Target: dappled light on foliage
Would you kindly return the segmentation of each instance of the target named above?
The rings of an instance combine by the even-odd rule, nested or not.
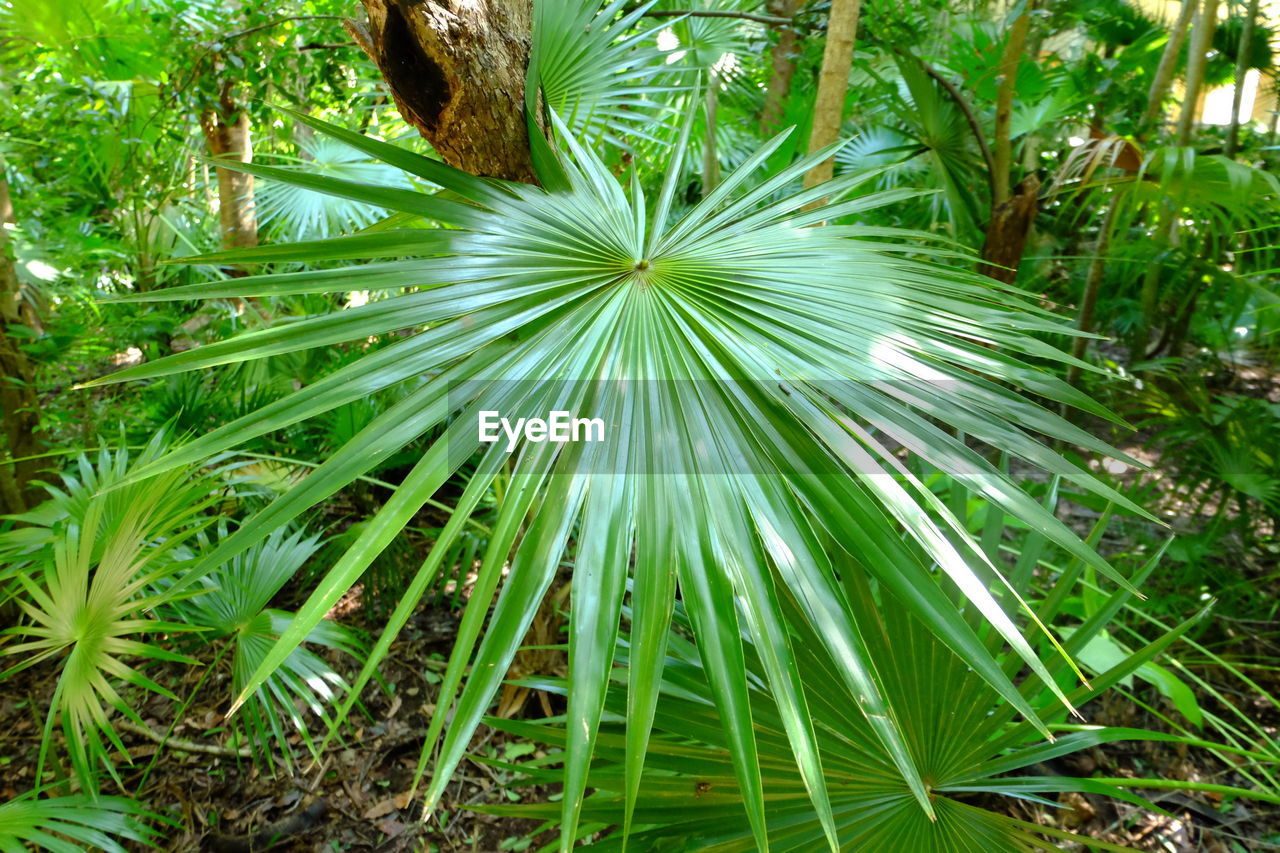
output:
[[[1280,683],[1274,666],[1280,521],[1280,271],[1275,12],[1258,2],[945,4],[489,0],[465,4],[275,0],[259,4],[0,0],[0,371],[0,740],[0,849],[486,850],[821,851],[1263,850],[1280,843]]]

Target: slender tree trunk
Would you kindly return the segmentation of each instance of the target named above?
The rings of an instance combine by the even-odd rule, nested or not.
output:
[[[1200,0],[1183,0],[1180,12],[1169,33],[1169,37],[1149,89],[1147,105],[1139,124],[1139,136],[1145,135],[1161,114],[1164,102],[1172,83],[1187,32]]]
[[[778,40],[771,54],[771,70],[760,120],[761,133],[768,135],[775,133],[781,124],[795,69],[798,41],[794,23],[778,26]],[[792,19],[797,11],[797,0],[770,0],[766,7],[769,14]]]
[[[1106,260],[1109,250],[1112,231],[1120,202],[1118,193],[1112,197],[1100,227],[1099,236],[1087,274],[1085,285],[1078,311],[1076,327],[1079,331],[1089,333],[1094,331],[1095,310],[1106,265]],[[1075,337],[1072,344],[1072,356],[1077,359],[1083,359],[1089,342],[1089,338]],[[1066,381],[1073,385],[1078,381],[1081,370],[1077,365],[1069,365],[1066,376]]]
[[[219,214],[223,246],[228,249],[250,247],[258,245],[257,222],[254,201],[253,176],[217,167],[216,172],[218,186]],[[248,114],[232,102],[225,92],[218,106],[207,109],[201,116],[201,125],[210,154],[216,158],[248,163],[252,161],[252,145]]]
[[[348,21],[348,30],[379,68],[403,117],[425,137],[448,164],[478,175],[535,183],[525,116],[525,79],[532,33],[532,0],[362,0],[369,22]]]
[[[1239,43],[1234,72],[1234,84],[1231,117],[1224,152],[1228,158],[1233,158],[1238,148],[1239,131],[1241,122],[1240,113],[1244,90],[1244,85],[1248,70],[1255,23],[1259,12],[1260,0],[1250,0]]]
[[[1130,359],[1133,363],[1147,358],[1152,329],[1158,327],[1161,316],[1161,284],[1164,267],[1163,259],[1179,241],[1178,207],[1166,198],[1160,206],[1152,233],[1152,249],[1156,255],[1149,261],[1143,276],[1140,292],[1140,321],[1133,329],[1130,344]]]
[[[1009,35],[1001,59],[997,94],[993,154],[994,164],[992,210],[1009,201],[1012,159],[1011,123],[1017,71],[1025,50],[1030,20],[1029,11],[1025,9],[1011,25]]]
[[[819,77],[808,151],[813,153],[838,140],[852,62],[861,0],[833,0],[830,10],[823,60]],[[812,187],[831,179],[834,172],[834,158],[828,158],[808,171],[804,177],[804,187]]]
[[[34,503],[35,495],[29,483],[39,468],[39,460],[25,459],[39,452],[37,433],[39,425],[39,407],[33,367],[16,339],[9,334],[9,327],[22,323],[19,308],[19,285],[14,261],[10,253],[7,225],[15,220],[7,182],[0,171],[0,413],[6,445],[4,449],[8,459],[0,463],[0,514],[22,513]]]
[[[1208,54],[1211,48],[1213,32],[1216,28],[1218,0],[1204,0],[1203,5],[1195,20],[1189,49],[1185,96],[1177,130],[1177,145],[1182,146],[1189,145],[1193,126],[1198,108]]]
[[[705,131],[703,143],[702,172],[702,189],[704,197],[715,189],[720,180],[718,145],[716,133],[719,86],[718,76],[713,69],[709,74],[704,103],[705,110]]]
[[[1007,283],[1015,280],[1031,226],[1037,212],[1039,181],[1033,174],[1019,184],[1016,196],[1011,197],[1010,188],[1013,159],[1012,154],[1011,123],[1018,67],[1025,53],[1030,20],[1029,7],[1013,21],[1001,59],[996,104],[994,143],[992,153],[990,186],[992,192],[991,211],[984,242],[979,271]]]

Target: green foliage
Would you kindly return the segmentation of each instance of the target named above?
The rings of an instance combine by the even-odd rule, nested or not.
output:
[[[1228,536],[1253,547],[1277,516],[1275,404],[1212,379],[1239,366],[1274,367],[1277,184],[1262,126],[1244,127],[1241,161],[1215,154],[1222,132],[1203,127],[1181,148],[1163,134],[1132,141],[1168,32],[1129,2],[1064,3],[1033,14],[1027,52],[1013,71],[1010,185],[1035,176],[1043,184],[1017,286],[1003,287],[970,271],[989,225],[1001,55],[1018,8],[864,2],[851,83],[849,145],[804,156],[827,7],[801,7],[782,135],[756,133],[782,29],[736,16],[792,12],[713,0],[691,6],[536,0],[526,101],[540,187],[476,178],[441,164],[400,118],[337,19],[351,10],[329,0],[276,0],[229,9],[203,0],[0,2],[0,88],[3,167],[14,194],[18,321],[0,327],[35,362],[45,438],[74,454],[123,421],[119,444],[148,446],[79,460],[46,502],[0,532],[0,593],[21,612],[4,652],[23,656],[5,673],[57,671],[40,762],[66,739],[76,785],[96,793],[122,744],[111,723],[149,693],[174,699],[180,663],[230,660],[236,741],[294,762],[294,732],[313,756],[334,737],[423,600],[465,607],[418,769],[436,806],[557,575],[571,567],[567,679],[535,682],[566,695],[563,719],[493,724],[562,747],[531,776],[563,787],[562,801],[531,812],[561,824],[561,847],[598,830],[649,849],[921,848],[1043,849],[1045,838],[1108,847],[1012,820],[993,796],[1042,802],[1066,790],[1136,799],[1117,780],[1009,776],[1082,747],[1164,734],[1067,725],[1068,710],[1110,688],[1274,797],[1274,738],[1224,697],[1228,690],[1271,697],[1186,616],[1220,590],[1227,606],[1266,608],[1269,594],[1222,559]],[[1082,337],[1054,312],[1082,302],[1086,281],[1103,283],[1092,328],[1125,335],[1129,359],[1099,348],[1102,362],[1142,379],[1115,394],[1115,409],[1138,412],[1183,490],[1229,511],[1169,550],[1176,564],[1195,551],[1204,573],[1155,571],[1149,480],[1122,486],[1074,452],[1133,462],[1090,433],[1116,420],[1088,392],[1119,385],[1096,371],[1077,389],[1058,374],[1091,366],[1060,351]],[[246,117],[253,134],[255,203],[264,247],[219,252],[216,169],[201,160],[203,124]],[[611,440],[593,445],[484,445],[474,431],[479,410],[533,418],[558,409],[604,416]],[[386,624],[371,652],[325,615],[356,584]],[[1054,504],[1059,483],[1103,517],[1083,540]],[[1220,27],[1210,83],[1233,63],[1240,18]],[[1117,566],[1095,553],[1115,511],[1128,511]],[[834,154],[840,173],[828,186],[802,189],[805,168]],[[1265,25],[1251,48],[1251,65],[1268,65]],[[1128,599],[1146,576],[1155,601],[1139,608]],[[1054,475],[1046,495],[1028,469]],[[339,670],[362,664],[350,687]]]
[[[172,605],[181,623],[202,632],[200,636],[211,643],[227,637],[232,643],[232,687],[236,694],[241,693],[279,636],[286,630],[294,615],[268,606],[275,596],[320,547],[319,537],[279,530],[199,580],[198,593]],[[267,750],[272,749],[289,759],[293,751],[281,722],[288,721],[317,758],[306,718],[298,705],[328,723],[326,706],[348,688],[344,680],[322,657],[307,648],[297,647],[254,692],[235,721],[268,767]],[[326,619],[315,626],[304,640],[314,646],[338,650],[358,660],[362,657],[361,643],[351,631]]]
[[[127,451],[101,452],[96,468],[83,456],[78,463],[80,478],[67,477],[65,490],[49,487],[53,498],[21,519],[30,525],[5,534],[3,548],[17,558],[9,582],[28,621],[6,630],[21,639],[3,652],[25,658],[0,675],[0,679],[46,660],[56,660],[60,675],[45,724],[40,761],[42,767],[51,745],[56,723],[60,723],[71,763],[82,789],[97,793],[99,769],[115,773],[109,754],[111,745],[125,751],[109,719],[111,709],[140,724],[142,720],[113,684],[116,679],[176,700],[172,692],[126,660],[180,661],[187,660],[146,636],[190,630],[189,626],[154,618],[154,611],[171,598],[159,582],[178,571],[178,547],[208,522],[201,512],[219,497],[211,479],[177,471],[119,487],[129,471],[155,460],[164,449],[164,436],[158,436],[132,464]]]
[[[95,849],[113,853],[123,853],[127,848],[120,841],[129,839],[152,847],[159,833],[146,825],[146,821],[155,818],[131,800],[115,797],[92,798],[84,796],[68,796],[45,799],[21,798],[0,805],[0,847],[8,851],[45,850],[54,853],[75,853],[82,850]]]
[[[742,783],[758,838],[764,831],[758,766],[736,633],[732,591],[745,602],[743,627],[766,655],[767,674],[818,809],[827,809],[816,747],[778,597],[787,589],[828,648],[843,683],[861,696],[873,730],[925,811],[930,811],[921,774],[875,680],[864,637],[838,610],[832,548],[811,528],[810,511],[829,519],[839,552],[886,554],[864,566],[1030,721],[1041,723],[928,574],[926,565],[892,533],[895,518],[1036,673],[1048,672],[979,578],[970,548],[953,545],[942,531],[958,522],[902,474],[880,440],[830,407],[833,400],[943,468],[1113,579],[1121,577],[999,471],[914,413],[918,409],[1122,502],[1123,498],[1025,438],[1010,422],[1107,449],[1045,410],[974,375],[978,371],[1100,413],[1096,406],[1051,376],[984,348],[985,341],[1045,358],[1066,359],[1027,333],[1061,327],[1008,292],[994,305],[988,284],[967,274],[906,257],[908,246],[883,241],[892,232],[841,224],[799,229],[822,220],[840,222],[905,195],[864,196],[812,213],[799,212],[812,198],[851,190],[862,179],[851,175],[823,188],[769,200],[826,151],[747,190],[755,163],[747,163],[701,203],[680,216],[672,211],[672,180],[650,211],[638,191],[629,197],[590,153],[566,137],[572,152],[544,180],[553,190],[482,182],[412,154],[311,121],[318,128],[464,196],[474,207],[431,196],[248,165],[244,170],[452,223],[455,230],[389,233],[244,252],[242,260],[341,258],[364,247],[404,258],[418,241],[447,256],[344,269],[341,287],[421,268],[452,278],[424,291],[200,348],[113,375],[117,382],[256,358],[427,322],[436,326],[197,440],[140,473],[170,470],[425,371],[438,376],[386,411],[303,482],[206,555],[190,578],[249,547],[457,409],[464,409],[317,589],[244,689],[255,691],[463,459],[484,452],[457,510],[455,532],[505,458],[500,447],[479,448],[473,426],[479,408],[527,414],[589,405],[638,445],[571,446],[559,453],[530,444],[515,460],[516,499],[504,501],[452,659],[441,707],[452,697],[519,525],[534,510],[486,636],[458,702],[428,797],[437,798],[508,666],[575,528],[579,544],[571,629],[572,731],[586,734],[570,747],[575,767],[586,768],[628,568],[618,557],[635,546],[642,646],[629,774],[637,780],[663,653],[656,627],[666,626],[677,581],[692,614]],[[248,297],[330,288],[325,272],[244,277],[134,298]],[[682,484],[675,489],[609,475],[629,458]],[[805,305],[854,303],[875,308],[848,320],[810,314]],[[530,375],[571,380],[554,385],[487,380]],[[422,569],[427,580],[442,564],[434,552]],[[703,548],[711,540],[727,551],[715,558]],[[845,472],[849,480],[815,476],[825,470]],[[565,797],[570,828],[577,796]],[[781,139],[752,156],[762,163]],[[408,614],[402,608],[389,623],[396,630]]]

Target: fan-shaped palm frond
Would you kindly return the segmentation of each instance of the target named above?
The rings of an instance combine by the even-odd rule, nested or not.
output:
[[[315,192],[285,181],[265,181],[255,191],[255,206],[261,224],[273,227],[281,238],[296,240],[330,236],[365,227],[385,216],[386,211],[374,205]],[[406,188],[410,185],[402,172],[370,159],[359,151],[330,137],[297,138],[296,144],[308,156],[295,164],[277,167],[289,171],[300,171],[323,176],[370,184]]]
[[[110,723],[110,708],[141,724],[137,714],[116,689],[119,680],[175,699],[170,691],[127,662],[131,657],[152,660],[187,660],[139,637],[150,634],[191,630],[186,626],[147,616],[170,597],[157,584],[176,573],[176,548],[207,522],[200,513],[219,496],[207,478],[178,469],[102,492],[96,490],[118,485],[129,471],[156,459],[165,448],[162,435],[130,466],[127,452],[103,453],[96,468],[81,458],[79,479],[67,477],[67,491],[50,488],[55,498],[23,517],[32,527],[9,534],[21,555],[13,576],[14,597],[27,620],[7,630],[23,640],[4,649],[5,655],[26,654],[25,659],[0,674],[0,679],[47,659],[58,659],[61,672],[48,714],[40,756],[42,766],[51,745],[54,722],[61,721],[72,765],[84,790],[96,792],[99,764],[114,772],[103,737],[122,752],[124,748]]]
[[[898,461],[890,442],[924,458],[1115,581],[1123,579],[1061,523],[952,432],[959,431],[1141,511],[1031,438],[1024,428],[1119,455],[1012,388],[1107,415],[1089,399],[1016,355],[1070,361],[1031,333],[1065,331],[1056,318],[989,280],[917,258],[949,252],[890,240],[897,232],[846,224],[867,210],[912,195],[886,192],[805,211],[817,198],[840,198],[862,179],[851,175],[814,189],[775,196],[831,150],[816,153],[749,189],[744,182],[780,143],[775,138],[682,217],[671,212],[685,144],[677,144],[663,189],[651,207],[634,183],[629,194],[595,157],[566,135],[571,154],[544,164],[543,188],[475,178],[395,147],[303,118],[329,134],[449,190],[466,201],[247,165],[236,167],[448,224],[453,228],[393,231],[236,253],[237,261],[394,257],[415,259],[322,271],[264,275],[140,295],[136,299],[182,299],[415,286],[414,291],[337,313],[252,333],[117,373],[103,382],[157,376],[413,328],[420,330],[251,415],[203,436],[140,474],[169,469],[424,374],[432,377],[386,411],[296,487],[219,544],[191,576],[223,564],[429,429],[447,425],[389,501],[321,583],[246,686],[251,693],[285,660],[365,568],[460,465],[478,454],[475,474],[355,686],[361,688],[499,469],[513,467],[444,680],[428,750],[451,715],[427,798],[434,804],[464,751],[569,547],[576,548],[570,632],[569,770],[564,799],[566,832],[572,838],[606,688],[626,579],[634,581],[626,791],[634,802],[657,696],[677,586],[686,602],[756,841],[767,848],[760,760],[740,630],[752,637],[779,716],[833,846],[837,836],[794,644],[782,608],[790,598],[833,663],[833,677],[859,699],[859,710],[923,815],[936,813],[863,631],[846,617],[845,561],[861,567],[1034,726],[1044,726],[931,572],[932,563],[1053,692],[1063,694],[987,585],[1001,572],[982,557],[947,509]],[[602,419],[607,437],[595,442],[482,442],[476,425],[487,410],[514,420],[561,411]],[[504,586],[483,639],[478,642],[491,599]]]
[[[931,220],[947,222],[954,234],[977,234],[981,218],[981,197],[976,188],[986,185],[985,168],[979,156],[973,134],[962,113],[937,82],[933,80],[913,61],[901,59],[889,68],[896,72],[896,79],[883,81],[891,95],[883,102],[887,110],[878,118],[883,124],[864,126],[852,149],[843,149],[838,160],[846,167],[863,168],[867,165],[854,159],[851,152],[868,146],[877,159],[894,158],[889,162],[900,165],[883,176],[882,182],[910,179],[939,191],[928,199]]]
[[[201,578],[202,593],[174,605],[184,623],[204,629],[206,639],[232,638],[234,648],[232,659],[233,687],[239,694],[289,623],[294,614],[268,608],[270,601],[320,547],[319,537],[277,530],[263,541],[232,558],[228,563]],[[310,749],[313,745],[306,719],[295,702],[327,722],[327,707],[348,685],[318,654],[300,646],[290,654],[248,701],[239,720],[254,748],[263,748],[273,737],[287,759],[292,751],[280,719],[288,719]],[[340,650],[360,660],[360,643],[348,629],[325,619],[308,634],[305,642]]]
[[[101,850],[107,853],[126,853],[121,840],[130,840],[153,846],[158,833],[144,822],[156,816],[147,814],[135,801],[116,797],[89,798],[83,795],[41,799],[29,796],[0,804],[0,849],[7,851],[44,850],[53,853],[74,853],[89,849]]]
[[[732,79],[740,70],[742,60],[750,51],[750,36],[761,34],[761,25],[726,17],[692,16],[678,19],[670,23],[669,28],[675,39],[671,44],[674,59],[686,65],[704,71],[715,70],[721,79]],[[672,4],[673,10],[688,10],[728,13],[751,10],[756,4],[739,0],[700,0],[691,4]]]
[[[967,801],[977,792],[1045,803],[1052,794],[1070,791],[1104,795],[1159,810],[1112,781],[1031,774],[1041,763],[1101,744],[1142,739],[1191,742],[1177,736],[1126,728],[1061,725],[1057,743],[1045,744],[1010,719],[1011,711],[971,669],[889,596],[878,597],[866,586],[849,616],[865,627],[870,655],[883,663],[886,697],[908,737],[911,755],[927,781],[937,816],[932,821],[915,805],[911,792],[857,708],[858,697],[843,691],[818,638],[803,628],[796,641],[804,688],[814,717],[840,850],[906,850],[935,853],[982,849],[1004,853],[1033,853],[1046,849],[1045,837],[1105,850],[1126,849],[1024,821]],[[744,818],[744,796],[736,782],[727,741],[719,727],[711,681],[696,647],[682,636],[691,625],[678,605],[675,624],[682,630],[668,637],[668,660],[627,849],[747,853],[759,849]],[[752,712],[764,778],[770,850],[802,853],[823,848],[824,827],[797,769],[782,720],[774,712],[760,653],[746,642]],[[624,826],[626,682],[622,668],[605,696],[605,719],[587,782],[594,791],[581,810],[584,828],[615,830],[588,847],[605,851],[624,850]],[[538,723],[489,719],[493,727],[562,749],[570,740],[562,719]],[[479,807],[481,812],[557,820],[554,804]],[[1153,651],[1124,655],[1099,677],[1110,684],[1136,669]],[[559,781],[564,771],[547,761],[523,768],[530,783]],[[568,685],[560,679],[524,682],[563,694]],[[616,657],[623,665],[634,652],[623,637]],[[1055,709],[1045,703],[1039,710],[1051,716]]]
[[[578,137],[591,141],[603,140],[627,150],[626,136],[649,138],[648,126],[658,114],[670,110],[662,104],[661,95],[676,89],[671,72],[665,70],[663,51],[658,48],[654,37],[663,25],[636,28],[651,3],[626,12],[626,0],[615,0],[604,8],[589,0],[548,0],[534,4],[534,32],[529,78],[539,83],[528,92],[531,100],[540,92],[545,106],[559,115]]]
[[[801,619],[795,641],[803,686],[814,718],[841,850],[1030,853],[1051,848],[1045,839],[1105,850],[1128,849],[1022,820],[971,797],[978,793],[1054,805],[1048,798],[1064,791],[1101,795],[1156,809],[1125,789],[1168,785],[1168,780],[1096,778],[1038,775],[1038,767],[1074,752],[1117,741],[1152,740],[1218,750],[1268,766],[1275,756],[1228,744],[1132,728],[1055,724],[1058,741],[1046,744],[982,679],[892,596],[874,589],[865,573],[846,564],[844,577],[859,593],[848,597],[847,618],[865,627],[870,656],[881,663],[886,696],[933,797],[938,820],[931,821],[912,804],[911,792],[857,708],[858,697],[844,692],[821,642]],[[648,758],[637,798],[629,849],[747,853],[758,848],[744,817],[744,802],[716,716],[716,705],[700,649],[688,640],[691,624],[683,605],[677,604]],[[983,535],[984,548],[994,562],[1006,548],[1018,557],[1013,583],[1044,599],[1069,597],[1081,622],[1070,636],[1069,649],[1096,663],[1094,685],[1076,688],[1071,699],[1082,703],[1138,674],[1165,689],[1168,681],[1190,694],[1185,685],[1152,661],[1204,616],[1204,611],[1133,652],[1114,642],[1106,632],[1122,609],[1133,607],[1128,590],[1104,595],[1088,584],[1080,597],[1071,564],[1046,559],[1046,537],[1033,529],[1012,538]],[[745,658],[764,781],[771,850],[801,852],[823,848],[822,815],[814,809],[768,692],[763,654],[747,639]],[[591,848],[620,851],[626,842],[627,660],[636,653],[634,638],[620,636],[603,722],[587,783],[595,792],[583,803],[581,835],[601,834]],[[491,726],[562,749],[570,740],[565,718],[536,723],[490,719]],[[505,768],[536,784],[562,781],[564,756],[551,750],[545,759]],[[557,821],[561,817],[555,804],[479,806],[481,812]],[[1064,714],[1051,692],[1029,682],[1027,695],[1039,714],[1056,721]],[[1004,516],[982,507],[978,526],[1000,534]],[[563,693],[570,686],[562,679],[530,679],[521,683]],[[1159,548],[1134,575],[1138,583],[1155,571],[1165,551]],[[1274,801],[1274,792],[1231,789],[1236,795]],[[1001,651],[1001,663],[1009,672],[1021,668],[1019,658]],[[926,478],[955,492],[957,484],[935,474]],[[1216,785],[1187,781],[1187,790],[1218,790]],[[1049,487],[1049,505],[1056,503],[1057,484]],[[1059,661],[1055,675],[1067,674]],[[783,609],[796,612],[793,599]]]

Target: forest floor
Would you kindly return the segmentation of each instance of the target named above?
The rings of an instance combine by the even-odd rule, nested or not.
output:
[[[483,764],[465,760],[431,821],[418,822],[419,802],[409,797],[420,748],[434,705],[440,671],[456,626],[457,613],[447,606],[421,611],[395,642],[382,673],[394,692],[367,689],[363,715],[353,723],[344,743],[328,749],[318,766],[304,759],[293,773],[281,766],[274,775],[223,748],[225,719],[227,689],[200,690],[170,737],[222,753],[218,755],[167,746],[158,762],[156,742],[131,731],[121,733],[133,763],[117,762],[125,787],[176,821],[161,844],[163,850],[238,853],[268,849],[267,837],[280,833],[272,851],[435,851],[445,853],[536,850],[555,837],[532,820],[499,818],[468,811],[468,806],[545,799],[554,793],[545,789],[509,788],[510,776]],[[1146,791],[1166,815],[1096,797],[1066,796],[1059,810],[1016,801],[992,805],[1029,820],[1145,851],[1229,853],[1280,848],[1280,807],[1244,801],[1227,804],[1212,795]],[[1247,785],[1231,768],[1206,753],[1153,742],[1132,742],[1095,748],[1039,772],[1064,775],[1155,776]],[[37,669],[0,702],[0,763],[4,768],[0,800],[30,788],[47,701],[53,692],[52,670]],[[1089,723],[1161,729],[1164,724],[1151,712],[1118,695],[1081,709]],[[537,755],[529,747],[483,727],[471,752],[511,761]],[[137,710],[152,730],[162,733],[173,707],[157,696]],[[1276,658],[1274,641],[1262,632],[1235,650],[1240,657]],[[1280,710],[1258,699],[1255,720],[1272,732],[1280,725]],[[1280,696],[1280,673],[1273,673],[1260,686]],[[1214,710],[1212,696],[1198,696],[1206,711]],[[527,713],[540,714],[537,699],[531,700]],[[185,677],[193,683],[200,673],[188,670]]]

